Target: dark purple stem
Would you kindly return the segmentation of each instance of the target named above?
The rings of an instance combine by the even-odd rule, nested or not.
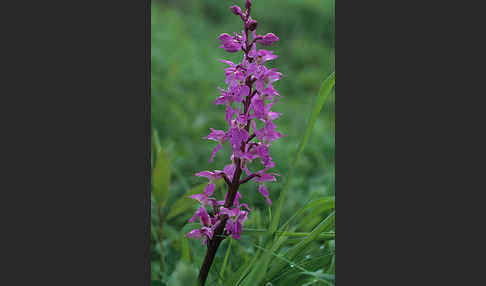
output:
[[[256,137],[256,135],[254,132],[253,134],[249,136],[249,137],[245,143],[248,144],[252,139]]]
[[[239,182],[240,186],[241,185],[249,181],[255,177],[260,177],[260,175],[255,173],[252,174],[248,176],[244,179]]]

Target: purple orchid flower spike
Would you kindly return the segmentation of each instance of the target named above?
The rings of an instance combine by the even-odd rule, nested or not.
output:
[[[225,88],[218,87],[220,93],[214,103],[225,107],[225,117],[227,126],[216,129],[210,128],[210,133],[204,138],[218,143],[210,155],[211,163],[224,144],[228,144],[231,148],[230,162],[221,170],[199,172],[195,176],[206,177],[209,181],[203,193],[191,195],[191,198],[199,202],[200,206],[190,221],[195,222],[198,218],[202,228],[193,230],[185,236],[189,238],[203,239],[203,245],[207,245],[208,249],[199,277],[200,284],[204,285],[208,272],[220,243],[226,236],[230,236],[234,239],[240,239],[243,230],[243,226],[250,212],[250,208],[243,201],[244,194],[238,190],[241,185],[250,181],[256,181],[254,190],[262,194],[267,204],[271,205],[270,193],[266,184],[276,180],[277,174],[268,171],[276,165],[271,156],[271,146],[274,141],[284,136],[277,131],[274,121],[282,115],[272,109],[280,97],[274,85],[283,76],[277,69],[265,67],[268,62],[279,58],[271,50],[261,49],[259,45],[268,46],[280,40],[274,33],[257,35],[258,21],[251,17],[252,1],[246,0],[244,10],[236,5],[229,7],[230,12],[242,19],[243,25],[242,32],[228,33],[222,33],[218,38],[221,48],[230,53],[242,52],[242,58],[240,63],[224,60],[219,60],[224,64]],[[215,192],[215,180],[224,179],[227,189],[224,199],[219,201],[213,196]],[[264,169],[252,172],[250,165],[256,160],[263,165]],[[211,215],[206,211],[206,207],[212,207]],[[241,179],[244,170],[246,177]],[[256,120],[261,128],[257,128]]]

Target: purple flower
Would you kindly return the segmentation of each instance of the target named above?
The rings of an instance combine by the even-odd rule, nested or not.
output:
[[[271,181],[276,181],[276,180],[275,176],[279,176],[278,174],[274,173],[265,173],[263,169],[262,171],[256,172],[260,175],[255,179],[256,182],[261,183]]]
[[[226,139],[226,133],[222,130],[218,130],[211,128],[210,127],[211,133],[207,136],[205,137],[206,139],[215,141],[223,144]]]
[[[215,198],[210,198],[204,194],[195,194],[190,196],[190,198],[192,198],[198,201],[203,205],[201,206],[212,206],[213,208],[218,206],[218,203]]]
[[[196,212],[192,218],[188,220],[190,221],[188,222],[193,222],[199,217],[202,225],[207,227],[211,225],[210,220],[210,218],[206,210],[202,205]]]
[[[210,181],[207,185],[205,189],[204,194],[205,195],[209,197],[210,196],[214,193],[215,188],[215,184],[214,183]]]
[[[265,93],[269,93],[265,91],[265,83],[269,84],[268,85],[267,88],[271,88],[273,94],[273,87],[271,84],[276,81],[280,79],[282,75],[281,73],[276,71],[276,69],[270,69],[262,68],[259,72],[257,76],[257,81],[255,85],[256,88],[261,94]]]
[[[240,234],[242,231],[242,226],[245,221],[246,221],[248,213],[247,211],[243,211],[238,208],[229,209],[222,207],[220,213],[228,216],[228,220],[225,227],[226,231],[227,234],[231,234],[234,239],[240,239]]]
[[[208,171],[202,171],[204,172],[197,173],[196,176],[200,176],[205,177],[209,179],[209,183],[207,184],[205,189],[204,191],[204,195],[207,197],[211,196],[213,194],[215,187],[214,180],[218,179],[222,177],[223,172],[219,171],[212,172]]]
[[[281,114],[277,112],[271,111],[270,109],[272,105],[271,104],[267,104],[269,105],[265,106],[264,113],[264,121],[272,121],[280,117]]]
[[[231,124],[232,120],[232,119],[234,115],[237,111],[234,109],[229,105],[227,105],[226,110],[226,114],[225,112],[226,116],[225,117],[227,122]]]
[[[199,229],[195,229],[191,231],[184,236],[187,238],[192,238],[201,239],[203,236],[204,238],[203,243],[201,244],[206,245],[208,239],[212,239],[213,235],[213,231],[211,228],[207,227],[203,227]]]
[[[236,127],[232,127],[229,131],[230,137],[231,135],[230,142],[230,143],[233,149],[233,151],[240,152],[241,146],[242,143],[248,139],[248,132],[246,129],[235,126]]]
[[[274,164],[271,157],[270,157],[268,149],[265,145],[261,144],[256,147],[256,151],[259,156],[261,159],[261,163],[266,167],[270,168],[274,166]]]
[[[232,98],[231,94],[220,88],[218,88],[221,92],[221,96],[220,96],[216,99],[215,104],[224,104],[229,105],[233,102],[233,98]]]
[[[265,116],[265,103],[263,99],[262,99],[258,96],[254,96],[251,103],[254,113],[254,117],[258,118],[263,120]],[[256,128],[253,129],[256,130]]]
[[[263,142],[264,144],[268,144],[284,136],[280,133],[275,131],[275,124],[271,121],[267,121],[262,129],[258,130],[254,121],[252,121],[253,128],[257,138]]]
[[[245,73],[244,68],[240,65],[236,65],[230,61],[224,60],[220,60],[220,61],[229,65],[231,66],[225,69],[224,68],[226,78],[225,82],[227,83],[236,82],[238,83],[245,80]]]
[[[267,33],[269,34],[265,34],[262,39],[258,40],[255,41],[263,45],[271,45],[273,42],[278,41],[279,41],[279,39],[276,35],[272,33]]]
[[[205,177],[212,181],[216,180],[217,179],[221,178],[221,173],[223,172],[215,170],[217,171],[213,172],[207,171],[200,172],[195,174],[195,176]]]
[[[224,168],[224,173],[226,174],[230,181],[233,179],[233,175],[236,169],[236,166],[232,163],[233,164],[226,165]]]
[[[247,29],[251,31],[257,30],[256,29],[258,25],[258,22],[255,20],[250,18],[246,24]]]
[[[240,50],[241,50],[241,44],[235,39],[230,35],[226,33],[222,33],[218,38],[221,42],[222,46],[221,44],[220,48],[224,48],[227,52],[236,52]]]
[[[266,187],[262,184],[260,184],[259,189],[260,193],[266,198],[266,202],[270,205],[271,205],[271,201],[269,197],[269,193]]]
[[[217,152],[221,149],[222,145],[228,138],[227,134],[222,130],[216,130],[212,128],[210,128],[211,132],[208,136],[204,137],[206,139],[215,141],[219,143],[214,149],[212,153],[209,161],[212,163]]]
[[[273,55],[273,51],[262,49],[257,50],[255,45],[253,46],[248,55],[249,57],[254,59],[255,60],[254,65],[256,66],[260,66],[262,69],[265,68],[263,65],[267,61],[276,59],[278,56],[274,54]],[[261,36],[254,36],[256,39],[261,38]]]

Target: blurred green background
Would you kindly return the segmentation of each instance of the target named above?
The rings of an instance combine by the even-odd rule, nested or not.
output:
[[[222,169],[229,161],[230,149],[227,145],[216,156],[214,163],[209,163],[210,153],[217,143],[201,139],[209,133],[209,128],[226,129],[223,107],[212,104],[219,94],[217,86],[224,87],[224,65],[218,59],[227,59],[237,62],[241,60],[241,53],[230,54],[219,48],[218,35],[242,30],[241,20],[227,9],[234,4],[244,7],[244,1],[202,0],[157,1],[152,0],[151,49],[151,125],[153,132],[153,173],[166,172],[152,187],[165,194],[164,202],[153,201],[152,214],[152,274],[153,285],[188,285],[186,279],[196,275],[206,250],[199,242],[182,238],[187,231],[186,223],[197,206],[195,201],[180,199],[188,196],[187,192],[207,182],[204,178],[194,177],[195,173],[204,170]],[[295,172],[282,214],[283,221],[310,200],[326,196],[334,196],[334,94],[329,98],[315,125],[309,142],[296,166],[289,165],[304,131],[316,95],[322,82],[334,69],[334,0],[253,0],[252,17],[259,21],[258,34],[273,32],[281,39],[270,48],[280,57],[267,66],[279,68],[285,77],[274,85],[283,98],[272,109],[283,114],[275,123],[279,132],[288,135],[276,141],[271,148],[271,154],[276,164],[274,171],[282,175],[277,182],[267,184],[273,202],[277,201],[284,177],[290,167],[295,167]],[[261,228],[267,226],[269,219],[269,210],[255,183],[251,182],[242,186],[243,199],[252,209],[245,227]],[[242,236],[242,240],[233,242],[233,247],[241,252],[239,256],[250,256],[254,248],[251,237]],[[215,262],[215,272],[220,268],[227,246],[223,243]],[[231,258],[228,264],[228,271],[236,269],[245,258]],[[298,231],[309,231],[320,221],[316,220],[305,225],[300,224]],[[217,282],[217,276],[213,271],[206,285],[220,285],[221,281]],[[222,199],[223,191],[218,189],[217,195]],[[321,259],[315,263],[319,269],[319,263],[328,263]],[[274,285],[283,285],[288,283],[273,281]],[[318,251],[325,251],[319,246]]]

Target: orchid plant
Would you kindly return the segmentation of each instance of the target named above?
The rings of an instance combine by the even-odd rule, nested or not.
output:
[[[230,7],[231,12],[242,19],[244,27],[241,33],[230,34],[226,33],[221,34],[217,39],[222,42],[220,47],[229,53],[243,52],[242,62],[236,64],[227,60],[221,60],[225,65],[226,89],[218,87],[221,94],[215,101],[215,105],[223,105],[225,109],[225,117],[228,124],[227,130],[217,130],[210,127],[211,133],[204,138],[218,143],[211,154],[209,161],[212,162],[217,153],[225,143],[230,143],[232,152],[230,159],[230,163],[220,170],[198,172],[195,176],[206,177],[209,181],[203,193],[190,196],[201,204],[189,222],[195,222],[198,218],[202,226],[184,235],[190,238],[202,239],[202,244],[207,246],[207,252],[199,274],[199,285],[204,285],[215,255],[220,244],[226,235],[230,235],[235,239],[240,239],[243,225],[251,210],[247,204],[239,202],[243,195],[238,191],[242,184],[253,181],[258,183],[258,190],[264,197],[267,203],[271,206],[271,201],[268,190],[265,185],[266,182],[276,181],[278,174],[268,171],[275,166],[269,152],[272,142],[282,137],[281,133],[277,132],[274,122],[281,114],[270,110],[281,96],[274,88],[273,83],[281,78],[282,74],[276,70],[265,67],[265,63],[278,57],[271,51],[265,49],[257,48],[257,44],[264,46],[269,46],[280,39],[275,34],[269,33],[262,35],[257,35],[258,22],[251,17],[252,0],[246,0],[244,12],[240,7],[235,5]],[[219,201],[213,196],[215,188],[215,180],[223,178],[228,188],[224,200]],[[250,170],[250,162],[259,159],[264,168],[255,171]],[[258,129],[256,121],[260,121],[263,127]],[[246,172],[246,178],[241,178],[242,172]],[[207,207],[212,209],[211,216],[208,212]]]

